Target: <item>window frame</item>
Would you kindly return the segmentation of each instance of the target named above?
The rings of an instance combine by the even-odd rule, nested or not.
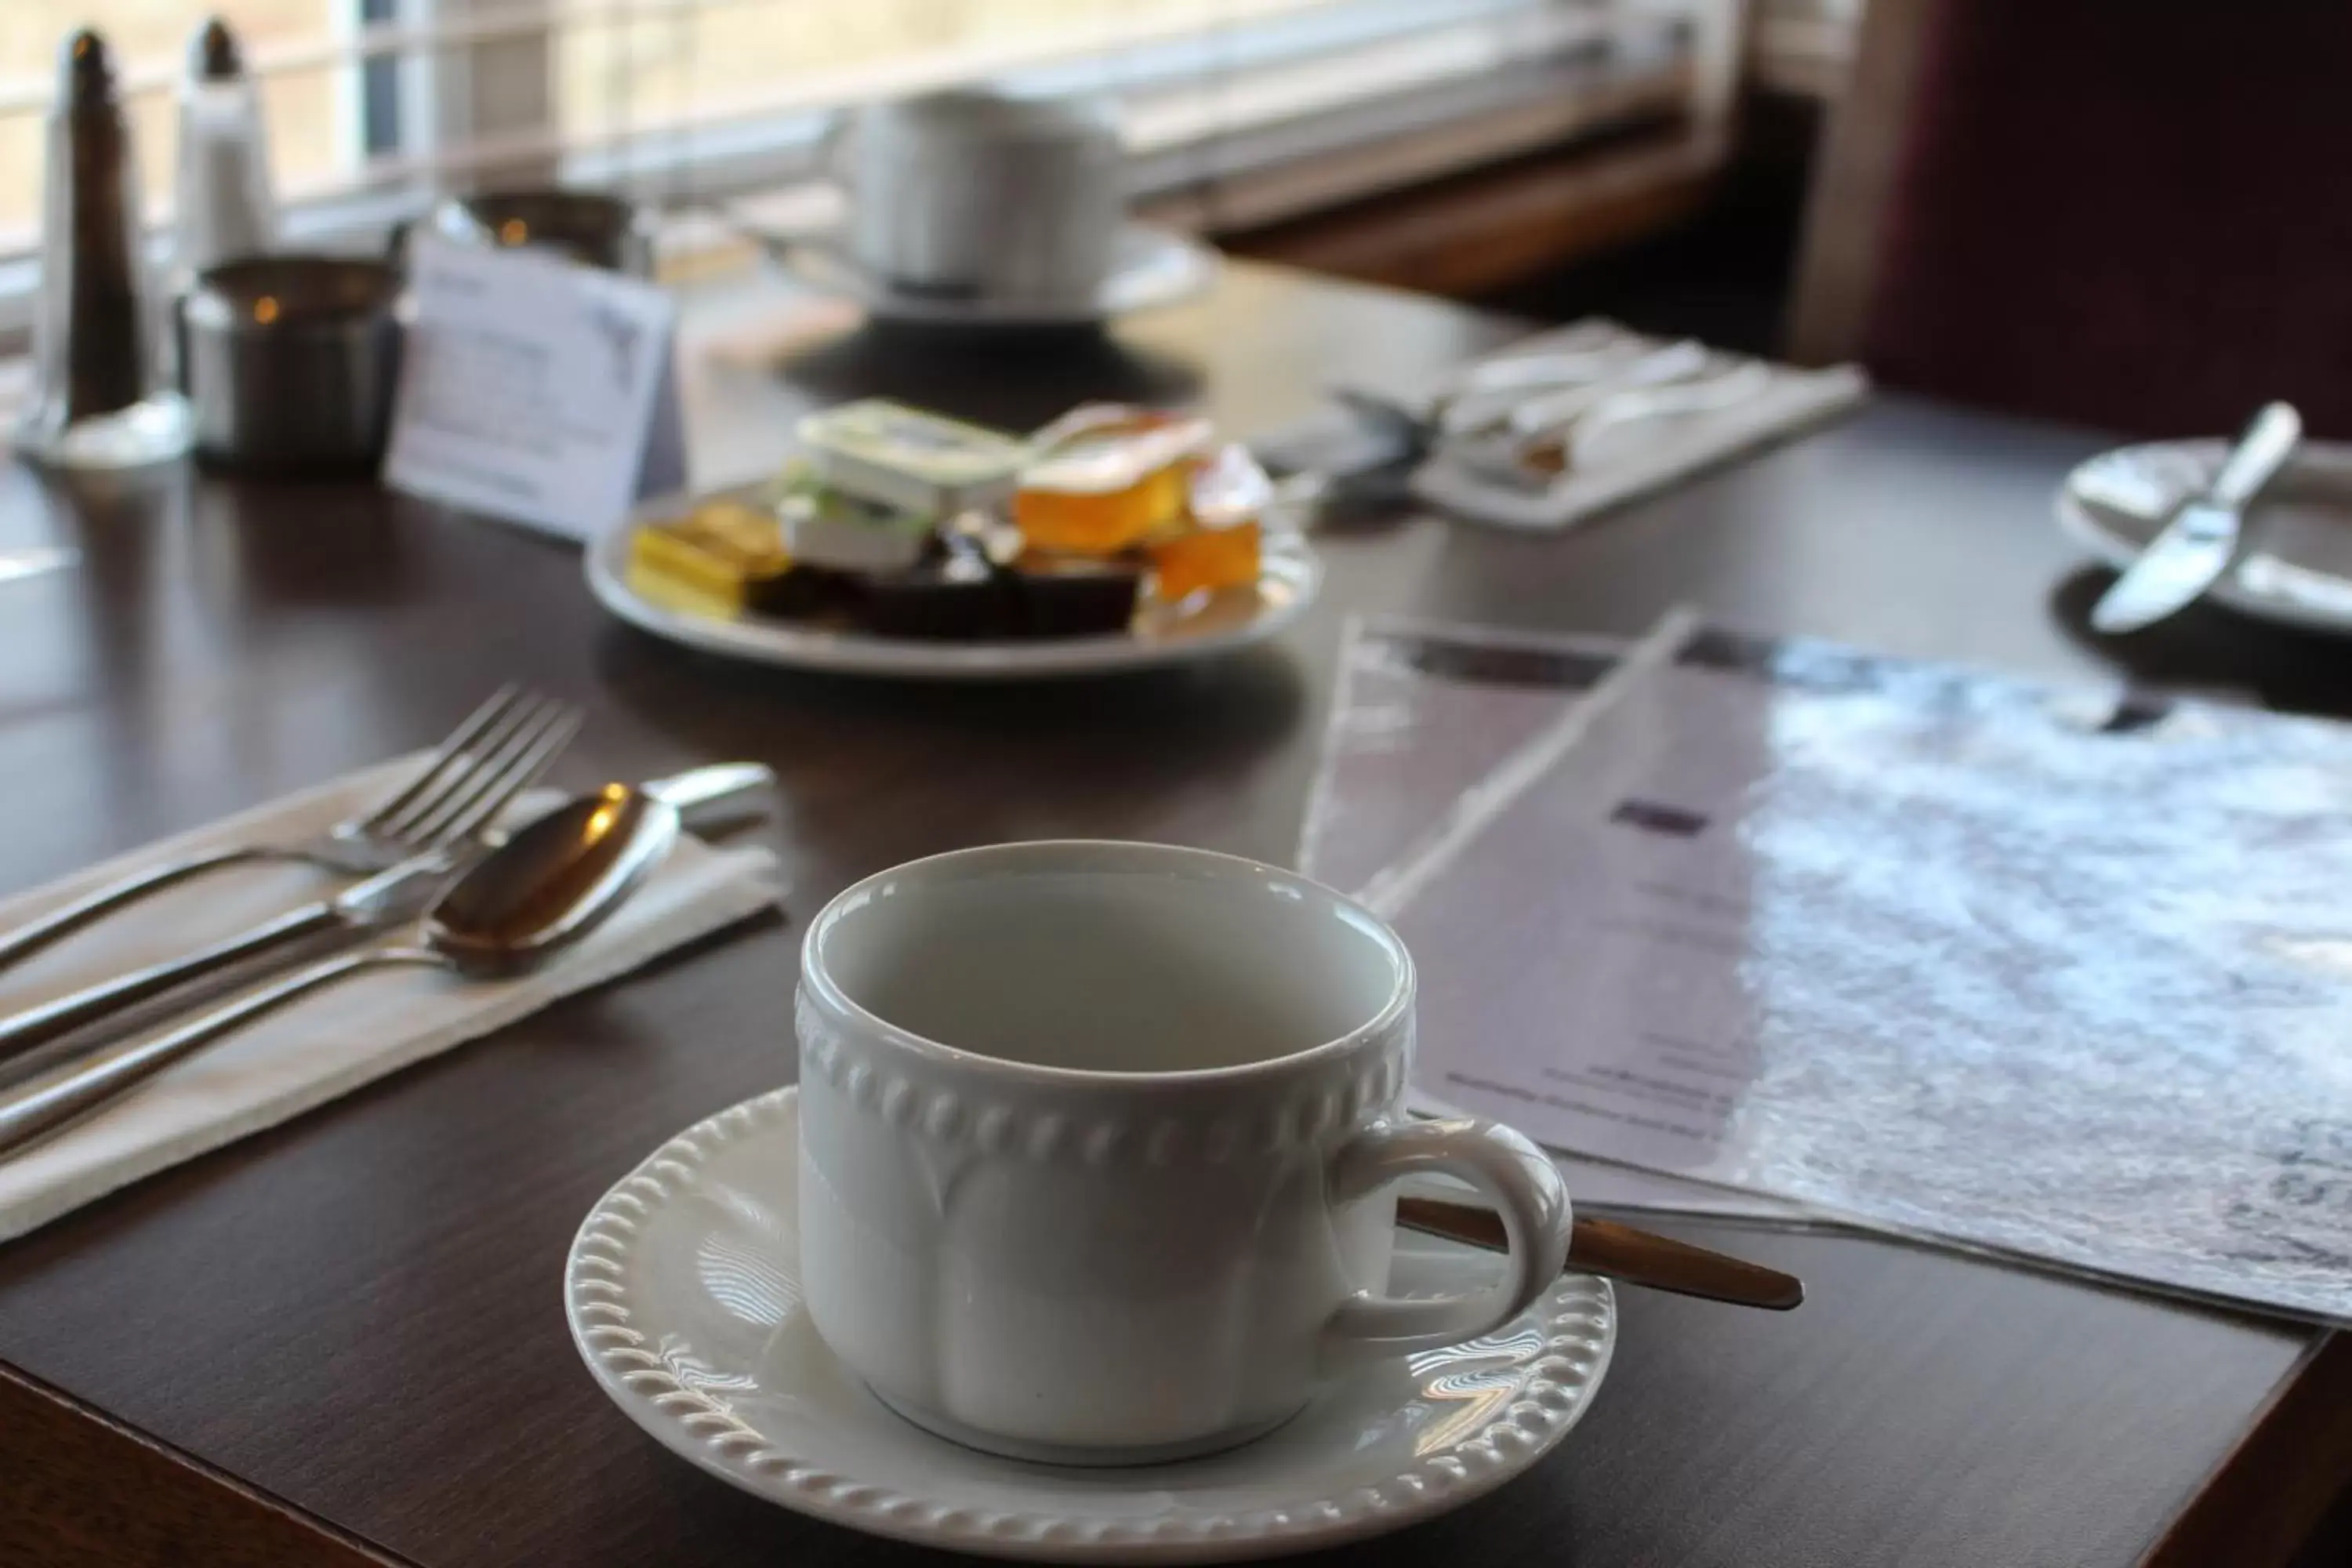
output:
[[[1471,79],[1436,83],[1137,150],[1131,190],[1138,205],[1156,220],[1195,228],[1291,216],[1402,182],[1365,169],[1365,148],[1388,144],[1405,155],[1394,173],[1410,179],[1561,141],[1672,99],[1698,158],[1719,156],[1741,43],[1747,0],[1490,0],[1433,21],[1424,0],[1355,0],[1276,16],[1219,35],[1175,37],[1120,55],[1118,90],[1140,109],[1155,91],[1201,93],[1210,69],[1259,72],[1399,39],[1517,30],[1526,48]],[[374,158],[392,153],[394,178],[287,205],[280,216],[287,242],[302,247],[373,250],[444,191],[473,184],[551,183],[616,185],[665,204],[706,207],[820,178],[819,143],[834,101],[862,97],[872,83],[850,79],[807,94],[814,107],[753,106],[742,120],[663,130],[614,147],[562,141],[551,68],[554,30],[566,24],[555,0],[341,0],[348,24],[423,28],[476,20],[497,26],[494,40],[359,58],[344,68],[352,147]],[[22,352],[28,335],[37,259],[0,257],[0,355]],[[1669,89],[1661,72],[1631,67],[1636,90],[1612,90],[1607,57],[1632,40],[1671,39],[1683,61]],[[1099,65],[1084,57],[1037,62],[987,78],[1033,90],[1101,86]],[[1214,199],[1221,183],[1252,187],[1241,212]],[[477,161],[453,178],[450,152],[463,149]],[[1437,157],[1405,144],[1439,132]],[[954,75],[952,58],[933,62],[940,80]]]

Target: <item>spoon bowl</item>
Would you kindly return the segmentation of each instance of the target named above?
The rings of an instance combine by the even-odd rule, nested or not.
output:
[[[424,943],[466,974],[492,977],[533,967],[558,949],[577,941],[601,923],[668,854],[681,828],[678,811],[650,795],[623,784],[610,784],[594,794],[579,797],[522,828],[449,886],[426,914],[419,933]]]

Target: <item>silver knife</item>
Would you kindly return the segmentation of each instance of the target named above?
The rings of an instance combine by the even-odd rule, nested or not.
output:
[[[2287,462],[2300,438],[2303,426],[2295,408],[2275,401],[2256,413],[2203,492],[2182,500],[2157,537],[2100,598],[2089,615],[2092,626],[2109,636],[2137,630],[2170,616],[2198,599],[2232,564],[2242,531],[2244,510]]]
[[[149,965],[0,1019],[0,1063],[221,969],[333,931],[355,937],[421,916],[441,887],[493,841],[446,847],[413,858],[340,892],[180,957]],[[772,795],[773,772],[757,763],[722,763],[688,771],[642,785],[646,793],[677,808],[687,826],[704,831],[742,815],[747,802]]]

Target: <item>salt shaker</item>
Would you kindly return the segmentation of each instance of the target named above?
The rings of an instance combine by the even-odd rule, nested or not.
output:
[[[179,97],[173,293],[178,297],[198,273],[216,264],[268,253],[276,240],[276,212],[261,106],[235,37],[219,17],[205,21],[192,38]]]
[[[140,207],[141,186],[130,125],[120,100],[110,52],[98,32],[85,28],[69,35],[61,48],[58,93],[47,120],[40,284],[34,329],[36,382],[31,405],[16,437],[26,456],[60,468],[119,468],[153,462],[184,453],[192,437],[186,404],[159,378]]]

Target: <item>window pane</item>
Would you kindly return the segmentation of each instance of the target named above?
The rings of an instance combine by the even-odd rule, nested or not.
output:
[[[1060,79],[1116,90],[1200,73],[1213,119],[1241,100],[1257,25],[1280,18],[1279,36],[1315,49],[1326,32],[1343,53],[1362,27],[1487,26],[1587,10],[1601,0],[441,0],[428,10],[462,29],[469,19],[498,33],[472,63],[519,65],[530,77],[499,94],[497,70],[475,73],[472,133],[523,163],[543,157],[549,134],[592,153],[573,168],[593,177],[624,177],[743,151],[748,169],[762,167],[766,111],[796,101],[896,94],[932,84],[1055,62]],[[39,216],[41,118],[24,105],[46,94],[64,33],[86,22],[103,30],[125,66],[151,222],[165,216],[175,157],[173,91],[189,35],[205,14],[223,13],[256,58],[277,61],[262,81],[278,191],[289,201],[349,185],[373,154],[376,184],[404,184],[416,171],[401,154],[467,158],[468,93],[457,90],[440,105],[437,126],[396,125],[394,76],[408,77],[463,54],[458,45],[398,62],[387,56],[364,64],[333,61],[332,49],[362,26],[418,12],[397,0],[0,0],[0,258],[29,247]],[[532,37],[506,36],[504,25],[544,16],[549,35],[543,58]],[[1176,38],[1206,37],[1198,51],[1159,47]],[[701,135],[692,127],[732,122],[743,132]],[[662,175],[690,187],[692,174]]]
[[[207,16],[221,15],[250,52],[320,40],[349,31],[338,23],[354,11],[354,0],[0,0],[0,82],[51,84],[60,41],[74,27],[94,26],[106,37],[121,68],[143,81],[176,78],[190,36]],[[281,191],[316,185],[349,167],[358,152],[358,111],[351,73],[336,68],[277,75],[265,84],[263,99],[273,142],[273,161]],[[0,253],[23,247],[38,223],[43,122],[39,114],[0,115]],[[151,217],[161,214],[167,203],[176,153],[174,110],[170,90],[135,93],[130,103]]]
[[[950,73],[966,61],[994,69],[1025,59],[1084,52],[1107,41],[1171,35],[1313,7],[1318,0],[721,0],[707,12],[586,23],[569,29],[557,45],[557,111],[567,137],[625,141],[631,130],[726,116],[846,78],[887,91],[896,83]],[[1118,85],[1119,63],[1116,48],[1103,58],[1104,86]]]

